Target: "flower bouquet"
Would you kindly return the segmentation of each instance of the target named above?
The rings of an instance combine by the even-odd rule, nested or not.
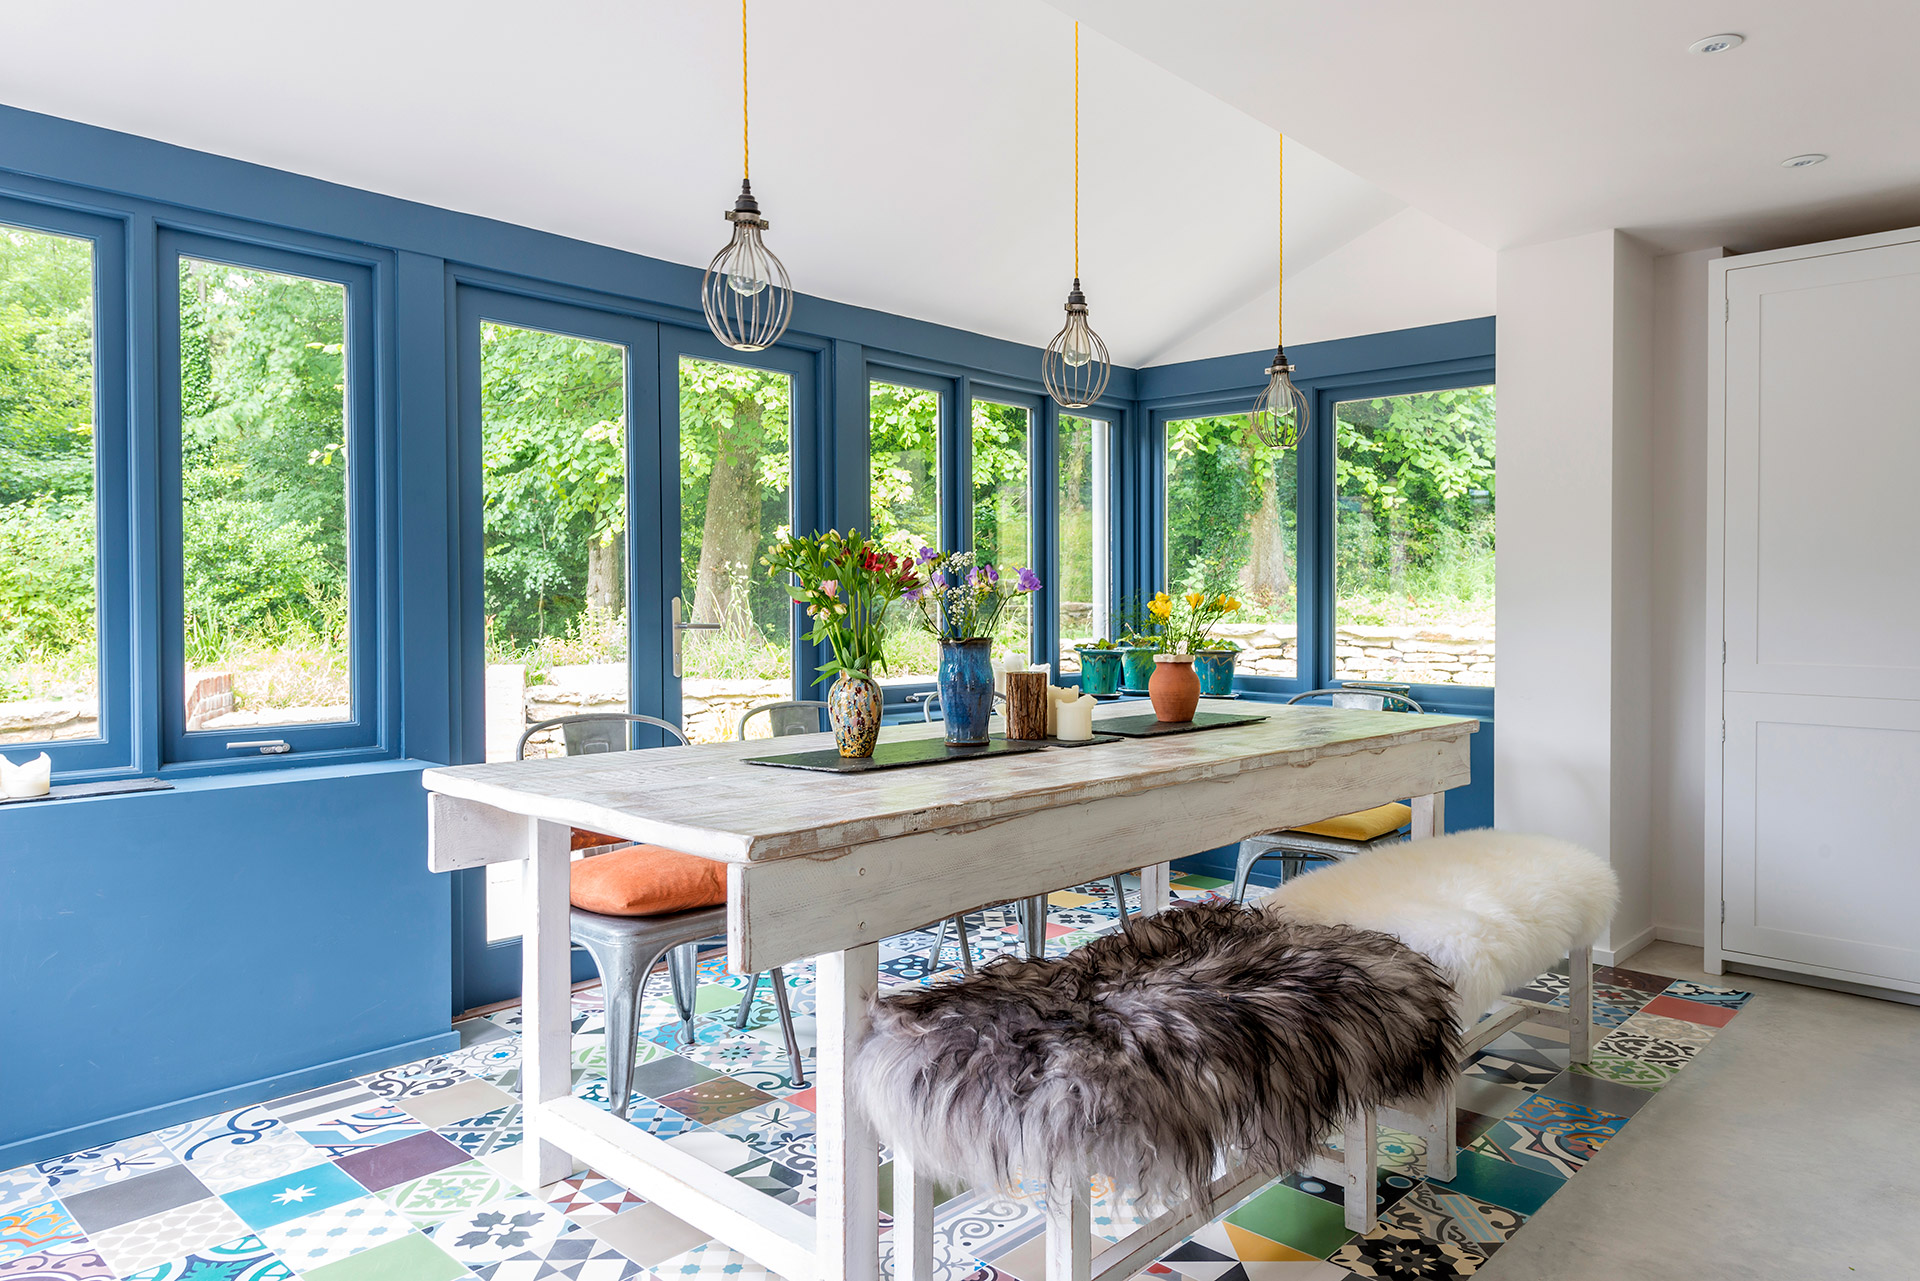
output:
[[[816,681],[838,674],[827,700],[836,743],[843,757],[870,757],[878,736],[882,699],[871,673],[884,669],[885,620],[890,605],[921,585],[915,566],[853,530],[843,536],[831,530],[824,534],[784,535],[763,559],[773,577],[782,579],[791,598],[804,605],[814,625],[807,639],[830,646],[833,658],[819,666]]]
[[[1207,652],[1213,626],[1240,608],[1240,603],[1229,594],[1192,591],[1177,599],[1162,591],[1147,604],[1148,615],[1161,625],[1165,651],[1155,655],[1155,669],[1147,687],[1158,719],[1162,721],[1191,721],[1201,693],[1201,680],[1195,669],[1196,657]],[[1219,681],[1218,672],[1211,672],[1215,685]]]
[[[994,564],[978,562],[973,552],[941,554],[924,546],[915,557],[915,568],[926,573],[926,582],[904,591],[905,598],[918,609],[921,624],[939,643],[938,687],[949,744],[984,744],[987,740],[994,686],[991,662],[992,635],[1011,600],[1038,590],[1042,584],[1030,567],[1002,573]]]

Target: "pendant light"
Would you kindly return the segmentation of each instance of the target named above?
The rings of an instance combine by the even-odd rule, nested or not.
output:
[[[760,351],[774,344],[786,329],[791,313],[791,282],[783,263],[766,248],[761,234],[769,228],[751,191],[747,67],[747,0],[741,0],[742,122],[743,178],[740,194],[733,209],[723,215],[734,226],[731,240],[711,261],[702,280],[702,303],[712,334],[727,346],[740,351]]]
[[[1277,348],[1272,364],[1265,370],[1269,381],[1248,417],[1257,440],[1272,448],[1295,447],[1308,425],[1309,409],[1306,397],[1291,381],[1294,368],[1287,358],[1284,348],[1284,142],[1283,135],[1280,141],[1277,191],[1279,199],[1278,233],[1279,263],[1277,287]]]
[[[1106,344],[1088,323],[1088,308],[1079,277],[1080,131],[1080,83],[1079,22],[1074,23],[1074,279],[1065,303],[1066,323],[1047,345],[1042,364],[1043,382],[1050,397],[1063,408],[1080,409],[1092,405],[1104,392],[1112,370]]]

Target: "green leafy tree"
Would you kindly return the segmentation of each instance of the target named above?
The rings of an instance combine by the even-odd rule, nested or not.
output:
[[[691,601],[693,621],[719,624],[729,636],[763,645],[773,636],[783,647],[791,608],[785,591],[756,572],[760,560],[790,521],[790,381],[785,375],[719,362],[684,358],[680,370],[680,461],[681,469],[683,598]]]

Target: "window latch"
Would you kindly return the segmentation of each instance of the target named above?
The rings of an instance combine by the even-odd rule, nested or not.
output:
[[[292,751],[290,744],[284,740],[274,739],[272,740],[255,740],[228,742],[226,746],[227,750],[256,750],[262,754],[283,754]]]

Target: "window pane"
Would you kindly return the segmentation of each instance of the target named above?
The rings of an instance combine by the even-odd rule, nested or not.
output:
[[[346,289],[337,283],[183,257],[179,262],[186,727],[193,730],[343,721],[351,715],[347,502],[349,471],[347,443]]]
[[[1243,413],[1172,421],[1166,423],[1166,556],[1168,590],[1235,594],[1243,606],[1232,620],[1217,625],[1213,635],[1240,643],[1237,673],[1291,677],[1296,674],[1297,534],[1297,454],[1260,445]]]
[[[911,557],[921,546],[941,547],[937,458],[941,395],[935,391],[874,381],[870,387],[870,510],[873,536],[899,554]],[[907,609],[896,607],[891,613],[891,633],[885,649],[886,670],[878,679],[930,681],[938,671],[934,644],[913,621]]]
[[[1031,411],[1024,407],[977,400],[972,404],[971,437],[973,544],[978,560],[1009,570],[1031,566],[1030,476],[1029,460]],[[1019,596],[1006,607],[995,635],[993,649],[1026,658],[1031,652],[1031,596]]]
[[[680,366],[681,595],[689,622],[720,624],[721,630],[683,632],[682,724],[693,742],[725,741],[734,737],[740,712],[759,703],[794,697],[790,599],[783,587],[767,575],[759,560],[790,522],[790,376],[729,364],[683,357]],[[800,697],[825,697],[823,687]]]
[[[1491,386],[1341,403],[1337,406],[1336,677],[1347,680],[1385,680],[1427,684],[1494,684],[1495,394]]]
[[[1062,414],[1058,420],[1057,464],[1058,468],[1057,512],[1059,547],[1058,581],[1055,585],[1060,664],[1062,672],[1078,672],[1080,660],[1073,646],[1112,635],[1109,614],[1110,578],[1108,525],[1109,513],[1108,475],[1109,423]]]
[[[94,470],[94,356],[92,244],[84,240],[0,225],[0,743],[98,738]]]
[[[630,710],[624,553],[625,523],[626,352],[623,346],[504,324],[482,323],[480,340],[486,639],[485,732],[487,761],[511,760],[524,728],[537,721],[585,712]],[[493,864],[487,869],[487,940],[514,938],[520,931],[520,876],[516,864]],[[565,740],[550,730],[527,744],[529,757],[565,755]]]

